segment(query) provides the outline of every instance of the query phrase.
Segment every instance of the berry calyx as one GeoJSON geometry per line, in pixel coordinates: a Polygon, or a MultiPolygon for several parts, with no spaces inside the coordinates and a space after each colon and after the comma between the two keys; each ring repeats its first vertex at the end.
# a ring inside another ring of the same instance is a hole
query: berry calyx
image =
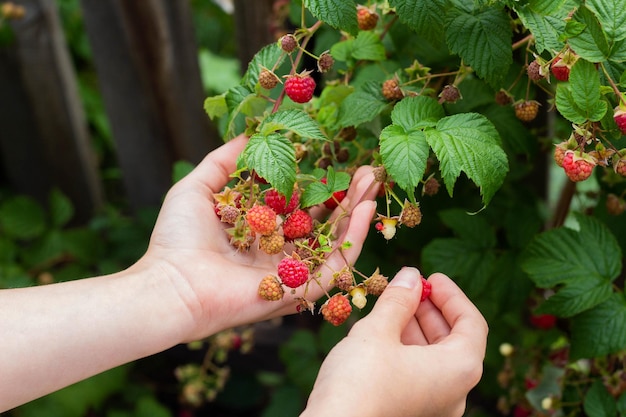
{"type": "Polygon", "coordinates": [[[567,150],[562,161],[562,166],[566,174],[571,181],[576,182],[584,181],[590,177],[597,163],[594,158],[585,153],[578,151],[567,150]]]}
{"type": "Polygon", "coordinates": [[[321,308],[321,312],[325,320],[335,326],[338,326],[345,322],[351,313],[352,307],[349,301],[345,295],[339,293],[332,296],[321,308]]]}
{"type": "Polygon", "coordinates": [[[288,203],[285,196],[272,188],[266,191],[264,198],[266,205],[272,208],[276,213],[276,214],[283,215],[291,213],[298,207],[300,197],[300,193],[296,191],[293,192],[288,203]]]}
{"type": "Polygon", "coordinates": [[[289,256],[284,258],[278,263],[277,270],[278,276],[284,285],[290,288],[297,288],[308,281],[309,273],[308,265],[297,257],[289,256]]]}
{"type": "Polygon", "coordinates": [[[285,92],[291,100],[297,103],[307,103],[312,99],[316,86],[314,79],[310,76],[308,72],[303,72],[305,73],[292,75],[288,76],[285,82],[285,92]]]}
{"type": "Polygon", "coordinates": [[[272,274],[269,274],[262,279],[259,285],[258,290],[258,295],[262,298],[268,301],[277,301],[281,300],[284,294],[284,291],[280,282],[276,276],[272,274]]]}
{"type": "Polygon", "coordinates": [[[273,233],[277,226],[276,213],[271,207],[264,205],[257,204],[250,208],[246,213],[246,219],[251,230],[262,235],[268,235],[273,233]]]}
{"type": "Polygon", "coordinates": [[[305,237],[311,233],[313,229],[313,222],[312,218],[308,212],[300,209],[298,209],[288,216],[282,226],[283,230],[283,234],[287,240],[292,240],[305,237]]]}
{"type": "Polygon", "coordinates": [[[520,120],[524,122],[529,122],[535,119],[538,113],[540,103],[534,100],[525,100],[518,103],[514,105],[514,109],[516,117],[520,120]]]}
{"type": "Polygon", "coordinates": [[[360,30],[368,31],[373,29],[376,27],[379,17],[377,13],[364,6],[357,6],[357,16],[358,26],[360,30]]]}

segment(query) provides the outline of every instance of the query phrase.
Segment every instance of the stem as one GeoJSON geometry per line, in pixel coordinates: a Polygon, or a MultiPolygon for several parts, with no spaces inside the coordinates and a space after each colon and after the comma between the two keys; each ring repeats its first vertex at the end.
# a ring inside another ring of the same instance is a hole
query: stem
{"type": "Polygon", "coordinates": [[[518,49],[525,44],[530,42],[535,37],[531,34],[528,35],[522,39],[516,42],[512,45],[512,50],[516,50],[518,49]]]}
{"type": "Polygon", "coordinates": [[[605,67],[603,63],[600,63],[600,65],[606,78],[613,89],[616,95],[619,102],[626,106],[626,101],[621,92],[615,83],[612,79],[605,67]]]}

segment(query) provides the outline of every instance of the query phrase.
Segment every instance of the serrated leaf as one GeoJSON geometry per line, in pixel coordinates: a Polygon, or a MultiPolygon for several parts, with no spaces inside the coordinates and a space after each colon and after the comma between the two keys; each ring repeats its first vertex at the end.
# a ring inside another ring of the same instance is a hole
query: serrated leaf
{"type": "Polygon", "coordinates": [[[500,138],[493,124],[484,116],[474,113],[465,113],[446,117],[440,120],[435,128],[425,130],[427,140],[440,162],[440,169],[448,192],[451,196],[456,180],[462,171],[479,187],[484,203],[488,204],[495,193],[502,184],[508,170],[508,162],[507,157],[500,145],[500,138]]]}
{"type": "Polygon", "coordinates": [[[565,83],[558,83],[556,91],[556,96],[555,100],[556,108],[563,117],[572,122],[578,124],[583,124],[587,119],[586,114],[576,104],[572,94],[571,88],[565,83]]]}
{"type": "Polygon", "coordinates": [[[320,181],[315,181],[307,185],[302,194],[300,199],[300,203],[303,208],[310,207],[324,202],[330,198],[334,192],[348,189],[350,184],[351,179],[350,175],[344,172],[337,172],[332,169],[332,167],[329,167],[326,177],[326,184],[320,181]]]}
{"type": "Polygon", "coordinates": [[[621,40],[617,41],[612,45],[609,55],[608,59],[611,61],[620,63],[626,61],[626,38],[621,40]]]}
{"type": "Polygon", "coordinates": [[[61,227],[65,225],[70,221],[74,214],[74,208],[70,199],[58,189],[53,189],[50,194],[49,199],[49,213],[52,226],[57,227],[61,227]]]}
{"type": "Polygon", "coordinates": [[[323,140],[328,140],[321,131],[316,121],[311,118],[307,113],[299,109],[289,109],[276,112],[266,117],[259,126],[259,134],[266,136],[277,131],[288,130],[304,138],[323,140]]]}
{"type": "Polygon", "coordinates": [[[273,133],[268,135],[256,134],[251,136],[243,152],[243,159],[248,168],[257,172],[259,176],[267,180],[278,192],[282,194],[288,199],[291,197],[296,179],[296,164],[295,151],[291,142],[279,133],[273,133]]]}
{"type": "Polygon", "coordinates": [[[248,65],[247,69],[241,80],[241,85],[245,87],[250,91],[254,91],[256,83],[258,82],[259,75],[263,68],[278,68],[285,58],[285,55],[277,43],[272,43],[264,47],[258,52],[254,56],[248,65]]]}
{"type": "Polygon", "coordinates": [[[545,51],[561,50],[563,46],[563,42],[559,38],[564,31],[566,26],[565,19],[568,9],[560,9],[558,13],[545,16],[535,12],[530,7],[517,7],[515,9],[524,26],[529,29],[534,36],[536,49],[539,54],[545,51]]]}
{"type": "Polygon", "coordinates": [[[567,0],[529,0],[528,3],[529,6],[535,13],[543,15],[549,15],[559,11],[563,7],[567,0]]]}
{"type": "Polygon", "coordinates": [[[462,239],[471,243],[478,248],[493,248],[496,243],[495,231],[490,225],[486,218],[476,215],[469,215],[466,211],[458,209],[450,209],[439,212],[439,215],[443,223],[450,228],[462,239]]]}
{"type": "Polygon", "coordinates": [[[44,209],[33,199],[26,196],[19,196],[6,200],[0,207],[0,230],[7,236],[18,239],[30,239],[40,236],[44,231],[46,227],[44,209]]]}
{"type": "Polygon", "coordinates": [[[357,126],[363,123],[371,121],[377,117],[389,104],[382,95],[380,84],[375,82],[368,82],[361,88],[346,97],[341,104],[337,120],[337,127],[357,126]]]}
{"type": "Polygon", "coordinates": [[[378,35],[371,31],[360,31],[353,43],[352,46],[351,56],[357,60],[361,60],[380,61],[386,59],[385,49],[378,35]]]}
{"type": "Polygon", "coordinates": [[[521,266],[539,288],[561,287],[550,300],[547,308],[564,316],[571,316],[593,307],[606,300],[612,294],[612,282],[619,274],[621,267],[621,250],[616,240],[607,227],[597,220],[588,216],[579,215],[576,217],[580,226],[580,231],[564,228],[554,229],[536,236],[524,253],[524,257],[521,266]]]}
{"type": "Polygon", "coordinates": [[[595,122],[601,120],[607,109],[607,105],[605,101],[601,100],[600,81],[600,77],[595,65],[583,59],[579,59],[572,67],[569,79],[572,97],[578,109],[582,111],[588,120],[595,122]]]}
{"type": "Polygon", "coordinates": [[[474,10],[470,13],[458,8],[451,14],[446,31],[446,39],[448,46],[452,52],[457,54],[476,71],[477,75],[493,85],[498,85],[507,73],[512,61],[512,50],[511,46],[512,32],[509,17],[503,10],[492,7],[479,10],[474,10]]]}
{"type": "Polygon", "coordinates": [[[623,0],[588,0],[584,3],[597,17],[603,29],[608,36],[610,42],[618,41],[626,38],[626,9],[623,0]]]}
{"type": "Polygon", "coordinates": [[[395,105],[391,115],[392,121],[395,124],[402,127],[407,131],[418,129],[422,129],[426,127],[434,127],[440,119],[444,117],[445,113],[442,106],[434,99],[426,96],[418,96],[416,97],[409,97],[402,100],[395,105]]]}
{"type": "Polygon", "coordinates": [[[336,29],[340,29],[354,35],[358,32],[358,28],[356,6],[354,0],[305,0],[305,7],[318,19],[336,29]]]}
{"type": "Polygon", "coordinates": [[[443,37],[444,31],[445,1],[441,0],[422,1],[408,0],[391,0],[390,5],[395,8],[399,19],[417,33],[429,41],[434,42],[440,41],[443,37]]]}
{"type": "Polygon", "coordinates": [[[242,86],[236,86],[227,91],[225,98],[229,111],[229,115],[225,138],[229,139],[234,137],[245,129],[245,116],[253,117],[262,114],[267,104],[266,100],[253,94],[250,90],[242,86]]]}
{"type": "Polygon", "coordinates": [[[585,28],[583,32],[576,36],[569,38],[568,42],[572,49],[581,57],[591,62],[601,62],[607,59],[610,53],[610,48],[605,34],[596,16],[585,6],[581,6],[572,17],[573,20],[584,24],[585,28]]]}
{"type": "Polygon", "coordinates": [[[204,109],[207,114],[211,120],[221,117],[228,112],[228,107],[226,103],[226,94],[222,94],[215,96],[207,97],[204,102],[204,109]]]}
{"type": "Polygon", "coordinates": [[[380,152],[382,160],[387,172],[395,181],[398,186],[412,196],[415,189],[422,179],[425,171],[429,154],[429,146],[423,131],[419,130],[405,130],[402,126],[391,124],[383,129],[380,134],[380,152]]]}
{"type": "Polygon", "coordinates": [[[616,416],[617,410],[615,398],[608,392],[602,380],[596,379],[586,393],[584,397],[583,406],[586,417],[612,417],[616,416]]]}
{"type": "Polygon", "coordinates": [[[584,312],[572,318],[571,331],[571,340],[570,357],[572,361],[582,358],[591,358],[608,355],[626,348],[626,304],[622,294],[614,293],[609,299],[595,307],[584,312]]]}

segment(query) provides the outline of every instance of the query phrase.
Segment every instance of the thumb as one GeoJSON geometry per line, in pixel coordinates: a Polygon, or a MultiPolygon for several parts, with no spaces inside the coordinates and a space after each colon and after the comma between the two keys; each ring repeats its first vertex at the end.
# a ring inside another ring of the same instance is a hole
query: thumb
{"type": "Polygon", "coordinates": [[[400,336],[410,319],[415,313],[419,304],[420,297],[422,289],[421,276],[420,272],[416,268],[408,267],[403,267],[390,282],[385,290],[379,297],[371,312],[367,317],[370,323],[382,330],[391,334],[400,336]]]}

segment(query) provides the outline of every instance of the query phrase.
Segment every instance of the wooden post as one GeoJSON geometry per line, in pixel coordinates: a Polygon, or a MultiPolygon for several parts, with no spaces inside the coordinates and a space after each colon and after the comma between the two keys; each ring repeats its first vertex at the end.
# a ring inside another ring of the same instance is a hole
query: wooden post
{"type": "Polygon", "coordinates": [[[74,70],[67,49],[56,6],[55,0],[22,0],[14,2],[25,7],[26,13],[23,19],[11,23],[16,42],[0,50],[0,101],[2,108],[0,115],[0,152],[7,179],[17,192],[31,195],[42,201],[46,200],[51,187],[57,187],[67,195],[73,203],[76,215],[75,220],[80,222],[89,219],[102,202],[102,191],[98,176],[97,164],[90,144],[85,117],[79,97],[74,70]]]}
{"type": "Polygon", "coordinates": [[[160,204],[163,196],[171,184],[171,167],[176,160],[185,160],[196,163],[209,151],[223,142],[211,125],[203,109],[204,94],[199,69],[189,1],[153,0],[81,0],[87,33],[90,41],[101,90],[114,137],[119,162],[131,205],[135,208],[160,204]]]}
{"type": "Polygon", "coordinates": [[[250,61],[259,50],[265,46],[277,40],[272,27],[274,0],[234,0],[234,15],[238,52],[238,56],[240,60],[243,72],[245,72],[250,61]]]}

